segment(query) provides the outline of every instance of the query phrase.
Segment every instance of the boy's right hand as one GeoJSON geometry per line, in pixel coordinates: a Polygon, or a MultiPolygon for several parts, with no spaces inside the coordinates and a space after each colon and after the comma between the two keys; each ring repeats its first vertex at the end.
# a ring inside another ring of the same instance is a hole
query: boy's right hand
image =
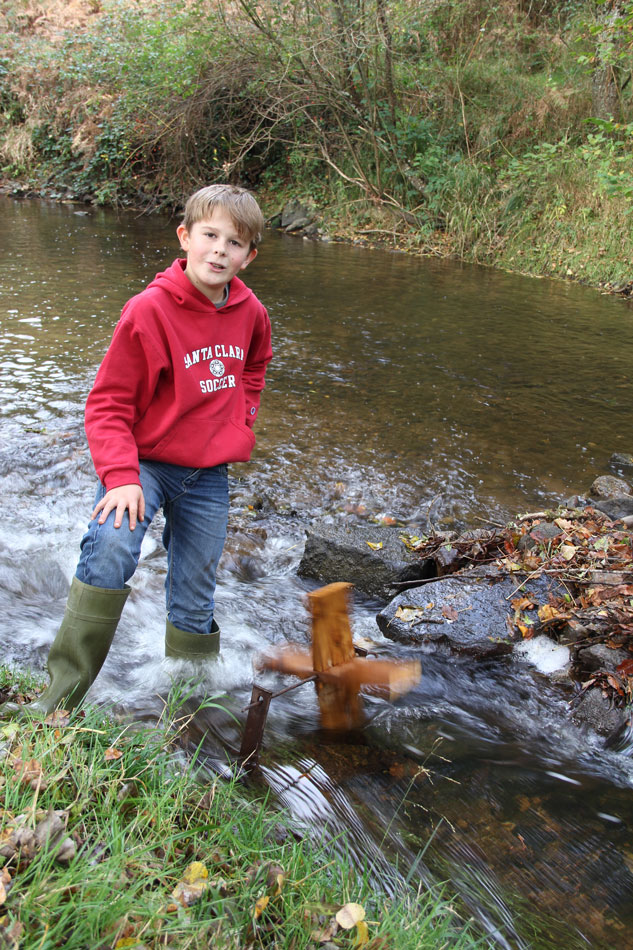
{"type": "Polygon", "coordinates": [[[145,516],[145,501],[141,486],[137,484],[121,485],[110,489],[94,508],[90,519],[95,519],[100,511],[99,524],[103,524],[111,511],[115,510],[114,528],[120,528],[125,510],[129,511],[129,525],[131,532],[136,528],[137,521],[142,522],[145,516]]]}

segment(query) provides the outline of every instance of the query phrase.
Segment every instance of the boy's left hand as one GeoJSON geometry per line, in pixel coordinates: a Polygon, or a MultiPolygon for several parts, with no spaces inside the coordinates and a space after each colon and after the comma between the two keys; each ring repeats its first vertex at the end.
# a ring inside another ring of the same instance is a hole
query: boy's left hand
{"type": "Polygon", "coordinates": [[[138,521],[143,521],[145,516],[145,501],[141,486],[137,484],[121,485],[110,489],[102,499],[96,505],[91,516],[91,520],[97,517],[100,511],[99,524],[103,524],[111,511],[115,510],[114,528],[120,528],[124,513],[127,508],[129,515],[129,527],[132,532],[135,528],[138,521]]]}

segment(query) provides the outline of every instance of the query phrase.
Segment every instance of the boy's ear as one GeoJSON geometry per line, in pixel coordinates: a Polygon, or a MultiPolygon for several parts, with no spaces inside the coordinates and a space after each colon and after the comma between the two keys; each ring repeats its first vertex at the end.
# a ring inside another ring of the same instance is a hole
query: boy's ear
{"type": "Polygon", "coordinates": [[[188,251],[189,235],[188,229],[182,224],[177,227],[177,234],[182,250],[186,252],[188,251]]]}
{"type": "Polygon", "coordinates": [[[257,248],[252,248],[248,256],[239,269],[245,269],[256,257],[258,252],[257,248]]]}

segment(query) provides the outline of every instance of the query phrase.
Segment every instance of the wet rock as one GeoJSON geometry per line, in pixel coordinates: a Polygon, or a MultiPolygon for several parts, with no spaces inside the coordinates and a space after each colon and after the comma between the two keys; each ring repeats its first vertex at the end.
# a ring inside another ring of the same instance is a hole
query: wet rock
{"type": "Polygon", "coordinates": [[[619,664],[631,658],[631,654],[626,650],[610,648],[603,643],[597,643],[578,649],[575,664],[576,674],[582,675],[600,670],[614,672],[619,664]]]}
{"type": "Polygon", "coordinates": [[[447,647],[452,651],[481,658],[504,655],[512,652],[513,646],[507,621],[510,614],[509,599],[516,588],[514,580],[506,578],[495,581],[468,578],[463,574],[444,577],[404,593],[392,600],[377,616],[377,623],[382,633],[390,639],[409,644],[415,642],[447,647]]]}
{"type": "Polygon", "coordinates": [[[630,519],[633,514],[633,495],[628,494],[617,497],[592,500],[592,504],[593,508],[607,515],[611,521],[630,519]]]}
{"type": "Polygon", "coordinates": [[[283,210],[281,218],[281,225],[283,229],[289,232],[300,230],[311,224],[312,220],[312,216],[309,210],[298,201],[294,200],[287,203],[283,210]]]}
{"type": "Polygon", "coordinates": [[[360,591],[387,601],[393,595],[396,584],[428,577],[435,573],[434,565],[409,551],[400,539],[398,529],[367,524],[361,525],[322,524],[307,533],[306,545],[298,570],[299,575],[325,583],[344,581],[351,583],[360,591]]]}
{"type": "Polygon", "coordinates": [[[631,494],[631,486],[624,480],[611,475],[604,475],[596,478],[592,484],[589,493],[592,498],[601,499],[616,499],[622,496],[626,496],[631,494]]]}
{"type": "Polygon", "coordinates": [[[625,727],[627,720],[626,710],[614,707],[610,700],[604,696],[600,689],[594,688],[584,693],[572,712],[572,720],[580,725],[586,725],[602,736],[610,736],[617,733],[625,727]]]}
{"type": "Polygon", "coordinates": [[[586,495],[573,494],[562,501],[562,507],[568,509],[583,509],[588,506],[589,502],[586,495]]]}
{"type": "Polygon", "coordinates": [[[584,612],[580,618],[575,617],[567,621],[562,627],[558,636],[559,642],[565,645],[571,645],[598,635],[606,635],[610,625],[609,617],[600,616],[600,608],[591,608],[584,612]]]}
{"type": "Polygon", "coordinates": [[[522,551],[527,551],[556,540],[562,536],[563,532],[558,526],[550,522],[540,522],[533,527],[530,532],[521,537],[517,545],[518,549],[522,551]]]}
{"type": "Polygon", "coordinates": [[[626,453],[614,453],[610,458],[608,464],[612,471],[614,471],[616,475],[633,477],[633,455],[626,453]]]}
{"type": "Polygon", "coordinates": [[[455,572],[462,561],[463,560],[458,549],[449,545],[446,545],[439,548],[435,554],[433,559],[435,563],[438,576],[444,576],[455,572]]]}

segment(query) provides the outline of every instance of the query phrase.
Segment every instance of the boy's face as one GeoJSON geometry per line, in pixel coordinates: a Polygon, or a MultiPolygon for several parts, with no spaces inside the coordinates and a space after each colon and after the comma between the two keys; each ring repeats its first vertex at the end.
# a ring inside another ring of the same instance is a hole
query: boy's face
{"type": "Polygon", "coordinates": [[[241,238],[229,214],[221,208],[215,208],[210,217],[198,221],[188,230],[183,224],[178,227],[177,232],[181,247],[187,253],[187,263],[185,272],[196,288],[214,303],[219,303],[223,297],[225,285],[241,270],[247,267],[257,254],[257,249],[251,249],[249,241],[241,238]]]}

